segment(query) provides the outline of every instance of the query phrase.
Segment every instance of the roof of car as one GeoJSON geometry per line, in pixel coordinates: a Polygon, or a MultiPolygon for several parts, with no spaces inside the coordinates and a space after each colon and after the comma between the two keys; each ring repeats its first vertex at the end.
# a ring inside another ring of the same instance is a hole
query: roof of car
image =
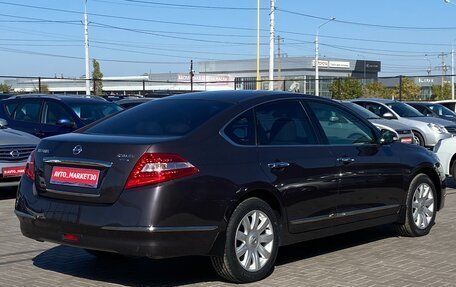
{"type": "Polygon", "coordinates": [[[228,91],[222,91],[200,92],[181,94],[162,98],[167,100],[170,99],[197,99],[216,100],[235,103],[240,102],[246,101],[268,96],[269,97],[282,98],[293,97],[297,97],[310,98],[316,96],[313,96],[288,92],[272,91],[241,90],[232,90],[228,91]]]}
{"type": "Polygon", "coordinates": [[[353,101],[368,101],[381,103],[385,104],[397,102],[399,101],[389,99],[375,98],[356,98],[358,99],[353,99],[353,101]]]}
{"type": "Polygon", "coordinates": [[[48,94],[32,93],[34,94],[29,94],[17,95],[9,98],[9,99],[28,98],[46,98],[60,100],[67,102],[78,102],[85,101],[89,102],[98,101],[106,101],[102,97],[89,95],[91,96],[85,95],[75,95],[53,94],[48,94]]]}

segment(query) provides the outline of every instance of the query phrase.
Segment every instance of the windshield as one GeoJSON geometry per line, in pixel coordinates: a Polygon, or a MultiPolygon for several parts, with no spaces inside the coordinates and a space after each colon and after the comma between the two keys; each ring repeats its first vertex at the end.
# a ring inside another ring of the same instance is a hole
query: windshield
{"type": "Polygon", "coordinates": [[[400,116],[403,117],[424,117],[424,115],[414,108],[406,104],[399,102],[394,102],[392,103],[391,103],[385,104],[400,116]]]}
{"type": "Polygon", "coordinates": [[[446,107],[442,105],[438,104],[431,104],[427,106],[434,112],[440,116],[451,117],[456,117],[456,114],[446,107]]]}
{"type": "Polygon", "coordinates": [[[120,106],[112,103],[99,101],[90,101],[92,102],[69,103],[70,108],[72,109],[85,125],[89,124],[95,121],[120,111],[123,110],[120,106]]]}
{"type": "Polygon", "coordinates": [[[360,116],[365,119],[379,119],[381,118],[372,112],[356,104],[349,102],[344,102],[341,104],[343,104],[349,108],[353,111],[360,116]]]}
{"type": "Polygon", "coordinates": [[[198,100],[194,99],[190,100],[177,99],[169,100],[164,100],[157,100],[142,104],[118,114],[87,129],[84,133],[93,134],[125,135],[128,136],[182,136],[192,131],[232,104],[211,100],[198,100]]]}

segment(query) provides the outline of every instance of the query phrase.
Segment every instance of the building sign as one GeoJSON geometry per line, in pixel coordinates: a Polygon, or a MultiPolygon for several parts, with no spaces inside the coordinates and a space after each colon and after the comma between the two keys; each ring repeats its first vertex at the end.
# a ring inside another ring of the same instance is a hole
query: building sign
{"type": "Polygon", "coordinates": [[[418,83],[421,84],[434,84],[434,78],[418,78],[418,83]]]}
{"type": "MultiPolygon", "coordinates": [[[[318,67],[328,68],[343,69],[350,69],[350,62],[346,61],[333,61],[319,60],[318,63],[318,67]]],[[[315,67],[315,60],[312,61],[312,66],[315,67]]]]}
{"type": "MultiPolygon", "coordinates": [[[[222,84],[226,84],[232,80],[230,75],[211,75],[199,74],[195,74],[193,77],[193,82],[195,83],[199,82],[201,83],[222,84]]],[[[190,75],[188,74],[178,74],[177,77],[177,81],[182,82],[190,82],[190,75]]]]}

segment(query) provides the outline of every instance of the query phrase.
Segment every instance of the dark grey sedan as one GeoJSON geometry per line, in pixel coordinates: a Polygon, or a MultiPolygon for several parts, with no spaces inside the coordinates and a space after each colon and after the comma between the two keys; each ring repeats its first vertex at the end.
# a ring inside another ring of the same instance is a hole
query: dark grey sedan
{"type": "Polygon", "coordinates": [[[215,271],[225,279],[235,282],[250,282],[259,280],[271,273],[280,246],[392,222],[402,236],[422,236],[429,233],[445,200],[445,175],[435,154],[419,146],[394,142],[391,132],[380,133],[376,127],[341,104],[324,98],[279,92],[247,91],[227,91],[178,95],[145,103],[72,133],[43,139],[30,157],[20,184],[15,207],[22,233],[29,238],[82,248],[97,256],[113,253],[160,258],[191,255],[210,255],[215,271]]]}

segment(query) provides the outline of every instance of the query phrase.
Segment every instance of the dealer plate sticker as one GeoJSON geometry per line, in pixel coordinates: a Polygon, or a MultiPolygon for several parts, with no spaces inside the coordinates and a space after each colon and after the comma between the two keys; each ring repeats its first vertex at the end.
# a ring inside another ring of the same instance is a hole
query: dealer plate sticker
{"type": "Polygon", "coordinates": [[[23,175],[25,171],[25,167],[23,166],[21,167],[6,167],[2,169],[2,173],[4,178],[9,177],[19,177],[23,175]]]}
{"type": "Polygon", "coordinates": [[[53,167],[51,176],[50,183],[55,184],[72,186],[92,188],[97,188],[100,172],[99,170],[91,169],[76,168],[66,167],[60,167],[57,166],[53,167]]]}

